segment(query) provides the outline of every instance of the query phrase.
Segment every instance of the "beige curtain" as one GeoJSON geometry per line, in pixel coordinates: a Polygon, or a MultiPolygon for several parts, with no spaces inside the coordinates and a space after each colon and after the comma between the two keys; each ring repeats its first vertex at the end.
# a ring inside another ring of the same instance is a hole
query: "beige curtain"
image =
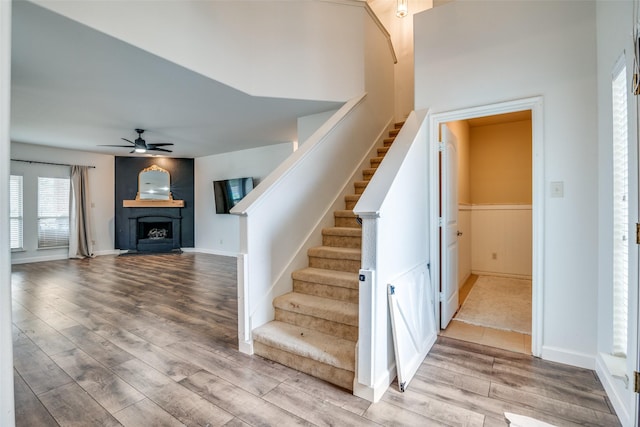
{"type": "Polygon", "coordinates": [[[69,252],[69,258],[78,258],[93,257],[93,239],[91,223],[91,215],[88,180],[88,166],[71,166],[71,184],[70,207],[69,252]]]}

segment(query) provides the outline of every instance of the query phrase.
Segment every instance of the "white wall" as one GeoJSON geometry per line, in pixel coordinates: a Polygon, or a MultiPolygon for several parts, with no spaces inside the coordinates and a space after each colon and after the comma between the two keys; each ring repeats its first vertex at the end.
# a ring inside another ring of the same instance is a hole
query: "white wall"
{"type": "Polygon", "coordinates": [[[215,1],[184,0],[180,1],[95,1],[87,2],[34,0],[37,4],[213,79],[255,96],[338,101],[345,101],[361,93],[365,86],[362,71],[364,67],[363,40],[358,28],[350,24],[359,18],[363,5],[361,1],[326,2],[322,1],[215,1]]]}
{"type": "Polygon", "coordinates": [[[544,235],[539,236],[542,246],[544,273],[537,281],[543,288],[542,358],[594,368],[596,350],[597,268],[598,227],[597,182],[596,103],[596,53],[595,2],[488,1],[478,2],[460,0],[434,8],[414,17],[415,41],[416,108],[430,108],[432,112],[442,112],[540,95],[544,104],[544,158],[533,159],[543,163],[545,188],[553,181],[563,181],[565,192],[563,198],[549,198],[546,191],[544,207],[544,235]]]}
{"type": "Polygon", "coordinates": [[[333,110],[325,112],[301,117],[298,118],[297,123],[298,144],[301,145],[331,117],[338,110],[333,110]]]}
{"type": "Polygon", "coordinates": [[[10,147],[10,139],[9,130],[10,118],[11,42],[11,12],[12,2],[0,1],[0,171],[4,171],[0,174],[0,206],[4,206],[0,213],[0,225],[3,229],[0,233],[0,284],[0,411],[0,426],[13,427],[15,423],[12,334],[11,273],[9,246],[9,177],[7,173],[9,169],[10,147]]]}
{"type": "MultiPolygon", "coordinates": [[[[92,223],[95,243],[94,252],[97,256],[114,252],[114,156],[12,142],[11,147],[11,158],[16,159],[68,164],[96,166],[89,170],[90,200],[92,208],[92,223]]],[[[24,251],[12,253],[12,263],[21,263],[68,258],[68,249],[37,249],[37,232],[36,228],[37,212],[37,180],[38,176],[51,177],[68,177],[70,172],[69,167],[56,166],[11,161],[11,174],[23,175],[23,185],[24,251]]]]}
{"type": "Polygon", "coordinates": [[[253,177],[255,186],[293,152],[292,143],[280,144],[204,157],[195,159],[195,250],[204,252],[235,256],[240,252],[240,235],[239,216],[226,214],[216,214],[213,196],[213,181],[232,178],[253,177]]]}
{"type": "Polygon", "coordinates": [[[531,279],[532,273],[532,212],[531,205],[472,205],[471,210],[471,226],[469,232],[471,236],[471,269],[474,274],[487,274],[531,279]]]}
{"type": "Polygon", "coordinates": [[[396,55],[398,61],[394,68],[394,102],[395,120],[399,122],[405,120],[410,112],[414,110],[414,70],[413,15],[433,7],[433,0],[408,0],[408,6],[409,14],[403,18],[399,18],[395,15],[396,9],[396,1],[384,0],[368,0],[368,2],[385,27],[389,31],[396,55]]]}
{"type": "MultiPolygon", "coordinates": [[[[612,311],[613,243],[612,191],[613,185],[612,124],[611,80],[614,66],[624,50],[626,54],[627,80],[629,85],[632,80],[632,46],[633,2],[629,0],[611,2],[597,2],[597,59],[598,81],[597,85],[598,101],[598,220],[599,237],[598,244],[598,338],[597,349],[600,354],[610,354],[612,350],[612,335],[613,315],[612,311]]],[[[604,363],[598,363],[597,372],[624,426],[631,425],[637,419],[633,411],[635,396],[625,386],[621,379],[613,378],[604,363]]],[[[636,98],[628,91],[628,117],[630,174],[629,179],[631,184],[629,193],[630,223],[638,222],[637,175],[638,171],[637,156],[637,120],[636,98]]],[[[631,269],[629,301],[638,301],[637,268],[633,260],[638,259],[637,246],[631,243],[629,257],[631,269]]],[[[637,304],[631,303],[629,313],[632,323],[637,323],[637,304]]],[[[629,348],[637,348],[637,333],[633,327],[629,339],[629,348]]],[[[637,362],[633,356],[627,362],[627,371],[629,376],[637,362]]]]}

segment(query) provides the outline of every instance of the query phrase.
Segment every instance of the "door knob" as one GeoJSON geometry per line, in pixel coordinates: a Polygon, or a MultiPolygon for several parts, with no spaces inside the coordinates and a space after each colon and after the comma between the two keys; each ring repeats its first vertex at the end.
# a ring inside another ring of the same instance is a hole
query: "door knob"
{"type": "Polygon", "coordinates": [[[462,236],[463,234],[463,232],[459,231],[457,231],[457,236],[462,236]]]}

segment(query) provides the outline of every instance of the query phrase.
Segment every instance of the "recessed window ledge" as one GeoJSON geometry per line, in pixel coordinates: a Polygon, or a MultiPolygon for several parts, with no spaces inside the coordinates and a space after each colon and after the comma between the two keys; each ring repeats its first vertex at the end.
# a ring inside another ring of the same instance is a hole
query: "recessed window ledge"
{"type": "Polygon", "coordinates": [[[612,377],[621,380],[625,383],[625,386],[628,386],[629,378],[626,373],[627,361],[627,357],[620,357],[605,353],[600,353],[608,372],[612,377]]]}

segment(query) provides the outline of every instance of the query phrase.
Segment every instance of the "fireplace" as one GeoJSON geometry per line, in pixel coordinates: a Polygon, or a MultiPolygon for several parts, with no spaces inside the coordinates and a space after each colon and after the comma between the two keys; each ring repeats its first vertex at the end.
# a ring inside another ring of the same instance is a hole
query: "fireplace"
{"type": "Polygon", "coordinates": [[[130,252],[134,247],[136,252],[168,252],[180,250],[181,220],[179,213],[179,209],[165,208],[132,208],[129,217],[129,224],[130,252]]]}

